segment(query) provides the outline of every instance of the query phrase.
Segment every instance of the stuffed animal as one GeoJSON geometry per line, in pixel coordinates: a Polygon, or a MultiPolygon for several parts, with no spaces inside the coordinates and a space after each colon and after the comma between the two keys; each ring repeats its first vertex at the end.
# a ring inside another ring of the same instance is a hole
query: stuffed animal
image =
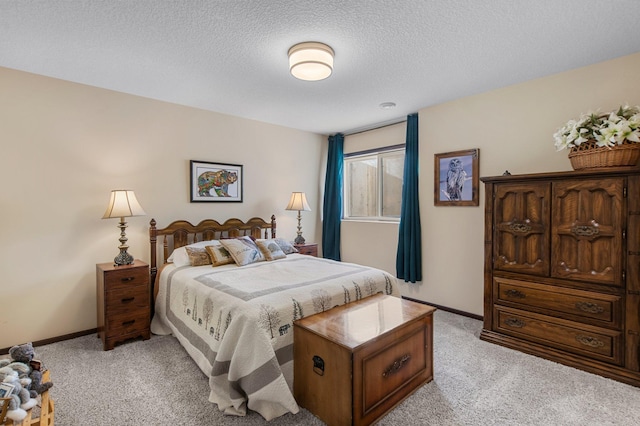
{"type": "MultiPolygon", "coordinates": [[[[34,359],[35,353],[32,343],[28,343],[14,346],[9,350],[9,354],[13,360],[31,366],[31,361],[34,359]]],[[[42,373],[39,368],[30,368],[28,375],[31,380],[31,384],[29,388],[30,395],[33,399],[39,394],[49,389],[53,386],[53,382],[42,382],[42,373]]]]}
{"type": "MultiPolygon", "coordinates": [[[[27,414],[26,410],[30,409],[37,404],[37,400],[30,397],[29,392],[23,385],[20,380],[18,371],[8,365],[0,368],[0,381],[13,385],[13,389],[9,397],[11,397],[6,415],[10,419],[16,422],[20,422],[25,418],[27,414]]],[[[15,365],[19,363],[11,363],[15,365]]],[[[31,379],[25,379],[28,381],[31,379]]]]}

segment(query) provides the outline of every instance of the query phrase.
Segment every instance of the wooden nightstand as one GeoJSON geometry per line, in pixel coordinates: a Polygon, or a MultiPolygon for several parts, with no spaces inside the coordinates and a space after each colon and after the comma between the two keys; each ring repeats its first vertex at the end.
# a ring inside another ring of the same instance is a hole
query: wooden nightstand
{"type": "Polygon", "coordinates": [[[294,245],[294,246],[298,251],[300,254],[313,256],[317,257],[318,255],[318,244],[316,243],[306,243],[304,244],[298,245],[294,245]]]}
{"type": "Polygon", "coordinates": [[[104,350],[111,350],[116,344],[132,338],[141,337],[145,340],[150,339],[150,306],[149,265],[136,259],[132,265],[117,266],[112,263],[102,263],[96,265],[97,285],[97,325],[98,335],[103,341],[104,350]]]}

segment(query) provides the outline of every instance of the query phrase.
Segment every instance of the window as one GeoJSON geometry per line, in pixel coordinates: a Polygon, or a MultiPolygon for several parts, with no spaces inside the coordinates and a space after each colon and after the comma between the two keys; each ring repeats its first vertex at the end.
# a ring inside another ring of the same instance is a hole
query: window
{"type": "Polygon", "coordinates": [[[379,150],[375,152],[357,153],[346,155],[344,161],[344,169],[345,173],[344,186],[345,201],[344,212],[344,219],[393,220],[399,220],[400,216],[404,162],[404,149],[394,149],[379,150]]]}

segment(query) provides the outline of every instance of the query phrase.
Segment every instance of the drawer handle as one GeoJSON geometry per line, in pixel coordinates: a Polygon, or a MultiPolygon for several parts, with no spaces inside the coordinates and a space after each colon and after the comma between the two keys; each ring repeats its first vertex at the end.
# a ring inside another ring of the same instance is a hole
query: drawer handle
{"type": "Polygon", "coordinates": [[[406,354],[394,361],[382,374],[383,377],[388,377],[391,375],[396,373],[401,369],[407,364],[411,357],[411,355],[410,354],[406,354]]]}
{"type": "Polygon", "coordinates": [[[508,289],[505,293],[507,297],[522,299],[526,297],[526,295],[522,292],[518,290],[512,289],[508,289]]]}
{"type": "Polygon", "coordinates": [[[524,321],[517,318],[509,318],[505,320],[505,324],[510,327],[519,328],[521,328],[525,326],[526,324],[524,321]]]}
{"type": "Polygon", "coordinates": [[[324,361],[320,356],[316,355],[314,355],[312,359],[313,363],[313,371],[317,374],[321,376],[325,375],[324,374],[324,367],[325,369],[324,361]]]}
{"type": "Polygon", "coordinates": [[[128,320],[130,321],[123,322],[122,325],[125,326],[129,326],[135,323],[135,320],[128,320]]]}
{"type": "Polygon", "coordinates": [[[517,222],[515,222],[510,224],[509,229],[514,232],[521,233],[527,233],[531,231],[532,227],[527,223],[517,222]]]}
{"type": "Polygon", "coordinates": [[[599,229],[597,226],[591,225],[576,225],[571,228],[571,231],[574,235],[584,237],[589,237],[599,235],[599,229]]]}
{"type": "Polygon", "coordinates": [[[128,303],[132,302],[135,298],[136,297],[127,297],[129,298],[125,298],[121,299],[121,302],[124,303],[128,303]]]}
{"type": "Polygon", "coordinates": [[[136,278],[134,277],[125,277],[120,279],[122,280],[120,281],[125,282],[129,282],[134,280],[136,278]]]}
{"type": "Polygon", "coordinates": [[[577,335],[576,340],[582,344],[588,346],[595,348],[603,347],[604,346],[604,342],[596,338],[591,336],[577,335]]]}
{"type": "Polygon", "coordinates": [[[579,302],[575,304],[576,308],[582,311],[590,313],[598,314],[604,312],[604,308],[600,306],[597,304],[589,302],[579,302]]]}

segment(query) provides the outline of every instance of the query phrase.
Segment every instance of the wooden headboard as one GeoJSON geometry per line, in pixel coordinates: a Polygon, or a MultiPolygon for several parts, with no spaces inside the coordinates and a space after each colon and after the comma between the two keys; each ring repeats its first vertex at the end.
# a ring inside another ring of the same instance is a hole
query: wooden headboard
{"type": "Polygon", "coordinates": [[[150,239],[150,274],[151,284],[155,286],[158,265],[163,265],[172,251],[177,248],[200,241],[214,240],[222,238],[232,238],[242,236],[252,236],[256,238],[276,238],[276,222],[275,215],[272,215],[269,222],[257,217],[252,218],[245,222],[236,218],[228,219],[222,224],[212,219],[206,219],[196,225],[184,220],[175,221],[164,228],[157,229],[155,219],[151,219],[149,231],[150,239]],[[163,249],[159,260],[158,241],[159,236],[163,249]]]}

